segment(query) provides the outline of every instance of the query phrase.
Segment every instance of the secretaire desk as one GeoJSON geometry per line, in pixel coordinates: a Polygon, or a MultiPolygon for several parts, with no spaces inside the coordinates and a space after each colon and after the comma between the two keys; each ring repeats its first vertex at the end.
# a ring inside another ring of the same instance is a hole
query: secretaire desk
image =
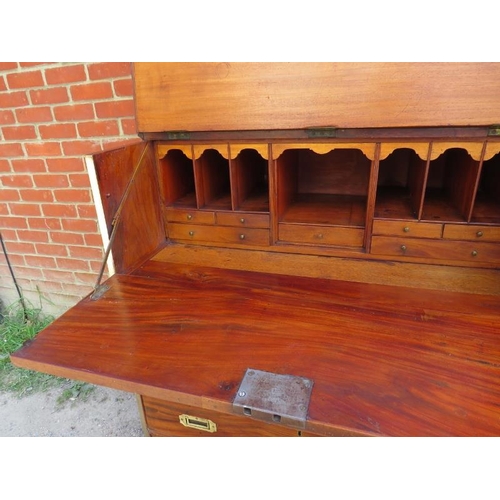
{"type": "Polygon", "coordinates": [[[139,395],[146,433],[155,436],[369,436],[500,435],[500,65],[495,63],[412,64],[402,63],[135,63],[134,80],[138,127],[144,143],[94,157],[117,272],[11,357],[15,365],[133,392],[139,395]]]}

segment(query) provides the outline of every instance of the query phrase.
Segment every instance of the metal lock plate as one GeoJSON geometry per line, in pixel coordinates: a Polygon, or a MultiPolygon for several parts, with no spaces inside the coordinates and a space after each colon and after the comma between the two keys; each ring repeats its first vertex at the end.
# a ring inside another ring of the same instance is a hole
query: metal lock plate
{"type": "Polygon", "coordinates": [[[301,429],[305,427],[310,399],[313,386],[313,381],[304,377],[276,374],[248,368],[243,378],[233,402],[233,409],[235,413],[271,423],[286,425],[301,429]]]}

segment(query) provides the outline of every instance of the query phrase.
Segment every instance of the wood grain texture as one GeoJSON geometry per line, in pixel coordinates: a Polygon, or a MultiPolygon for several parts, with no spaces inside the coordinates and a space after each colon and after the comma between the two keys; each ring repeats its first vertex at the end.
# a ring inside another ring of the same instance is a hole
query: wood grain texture
{"type": "Polygon", "coordinates": [[[373,235],[385,235],[389,236],[429,238],[440,239],[443,233],[443,225],[431,223],[406,221],[374,220],[373,223],[373,235]]]}
{"type": "Polygon", "coordinates": [[[151,262],[136,271],[134,276],[115,276],[109,280],[110,290],[98,301],[84,300],[41,333],[37,338],[12,356],[15,365],[111,386],[166,400],[231,413],[231,403],[246,369],[252,367],[271,372],[303,376],[313,379],[314,385],[306,430],[337,429],[370,435],[496,435],[500,433],[499,404],[500,345],[498,328],[499,298],[494,296],[453,293],[305,278],[151,262]]]}
{"type": "Polygon", "coordinates": [[[333,127],[347,128],[491,125],[497,123],[500,115],[500,63],[216,63],[158,63],[134,62],[134,82],[139,132],[156,132],[181,130],[206,131],[300,129],[308,127],[333,127]]]}
{"type": "Polygon", "coordinates": [[[497,243],[440,239],[416,238],[395,237],[385,236],[373,236],[372,241],[372,253],[381,255],[394,256],[402,255],[402,256],[427,258],[445,261],[452,260],[458,262],[475,262],[490,263],[498,266],[500,263],[500,247],[497,243]]]}
{"type": "Polygon", "coordinates": [[[492,241],[500,243],[500,227],[475,225],[460,225],[446,224],[444,227],[443,238],[449,239],[479,241],[492,241]]]}
{"type": "Polygon", "coordinates": [[[364,230],[352,227],[338,227],[315,225],[310,225],[287,223],[279,223],[279,240],[284,242],[315,245],[333,245],[340,246],[357,247],[361,248],[363,244],[364,230]]]}
{"type": "Polygon", "coordinates": [[[164,437],[174,436],[187,437],[231,437],[235,436],[244,437],[299,437],[300,431],[282,426],[274,425],[235,415],[230,415],[203,408],[195,407],[183,404],[173,403],[154,398],[144,397],[143,402],[147,427],[151,436],[164,437]],[[179,422],[179,416],[184,414],[199,418],[211,420],[217,427],[217,431],[213,433],[184,426],[179,422]]]}
{"type": "Polygon", "coordinates": [[[483,294],[500,295],[500,270],[473,268],[472,263],[468,263],[470,267],[460,267],[449,265],[434,265],[422,260],[415,262],[399,262],[378,256],[378,260],[369,260],[366,254],[364,259],[352,259],[352,251],[341,257],[324,254],[315,255],[300,253],[293,253],[294,247],[282,245],[268,246],[265,251],[254,249],[250,251],[235,248],[199,247],[179,244],[166,246],[152,259],[157,262],[219,267],[224,269],[247,270],[258,272],[351,281],[365,283],[410,287],[422,290],[437,290],[483,294]]]}
{"type": "Polygon", "coordinates": [[[116,272],[127,272],[153,254],[166,240],[163,217],[161,209],[159,188],[154,148],[152,144],[142,143],[117,150],[96,155],[94,159],[102,201],[109,234],[112,230],[112,222],[122,201],[124,194],[138,164],[145,147],[147,147],[146,153],[129,192],[128,196],[123,203],[121,213],[117,223],[116,235],[112,248],[116,272]]]}
{"type": "Polygon", "coordinates": [[[226,244],[258,246],[269,246],[269,240],[270,238],[268,229],[245,227],[215,226],[188,224],[169,223],[168,226],[169,237],[174,241],[183,241],[195,244],[201,244],[211,242],[222,246],[226,244]]]}

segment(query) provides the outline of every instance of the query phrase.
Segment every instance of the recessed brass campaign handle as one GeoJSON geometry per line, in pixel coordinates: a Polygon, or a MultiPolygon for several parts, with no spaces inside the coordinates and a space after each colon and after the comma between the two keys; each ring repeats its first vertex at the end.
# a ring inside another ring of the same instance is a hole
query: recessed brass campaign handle
{"type": "Polygon", "coordinates": [[[217,431],[217,427],[215,423],[210,420],[185,414],[181,414],[183,415],[179,415],[179,419],[180,423],[186,427],[193,428],[198,430],[202,430],[207,432],[214,433],[217,431]]]}

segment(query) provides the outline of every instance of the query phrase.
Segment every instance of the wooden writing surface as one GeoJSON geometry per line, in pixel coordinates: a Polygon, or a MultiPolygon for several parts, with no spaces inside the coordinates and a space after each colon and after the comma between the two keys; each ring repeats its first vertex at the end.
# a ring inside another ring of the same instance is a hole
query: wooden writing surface
{"type": "Polygon", "coordinates": [[[13,362],[17,365],[140,393],[146,396],[232,413],[232,401],[247,367],[271,372],[307,377],[314,381],[306,429],[327,434],[337,429],[368,435],[496,435],[500,434],[498,372],[500,360],[497,325],[499,299],[495,296],[427,290],[425,294],[417,289],[239,271],[151,261],[128,276],[118,275],[109,280],[110,289],[97,301],[84,300],[12,356],[13,362]]]}

